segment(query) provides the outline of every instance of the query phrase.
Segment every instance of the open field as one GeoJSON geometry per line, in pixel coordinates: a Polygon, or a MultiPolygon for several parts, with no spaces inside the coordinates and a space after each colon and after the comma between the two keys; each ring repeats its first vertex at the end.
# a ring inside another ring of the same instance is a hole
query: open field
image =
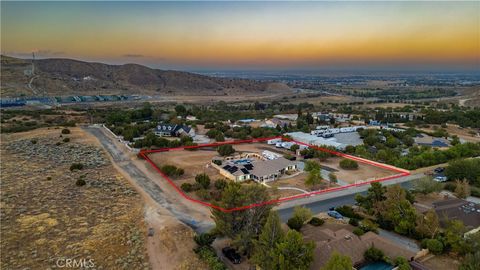
{"type": "Polygon", "coordinates": [[[1,228],[2,268],[11,269],[49,269],[55,267],[57,259],[64,258],[93,259],[96,268],[111,269],[149,269],[149,264],[145,246],[146,238],[146,227],[143,217],[143,204],[139,195],[113,167],[91,137],[86,137],[79,128],[71,128],[71,134],[64,134],[60,138],[60,129],[38,129],[34,131],[2,136],[1,152],[2,156],[1,197],[2,224],[1,228]],[[68,169],[72,163],[83,163],[84,169],[72,171],[68,169]],[[86,184],[82,186],[75,184],[80,179],[84,179],[86,184]],[[70,142],[62,142],[66,138],[70,138],[70,142]]]}
{"type": "Polygon", "coordinates": [[[349,184],[352,184],[361,181],[372,180],[396,174],[395,172],[385,169],[381,168],[371,165],[358,162],[359,169],[347,170],[340,168],[339,162],[343,159],[339,157],[332,157],[334,158],[329,158],[325,161],[320,162],[322,166],[328,167],[329,169],[333,169],[333,171],[337,176],[338,179],[349,184]]]}

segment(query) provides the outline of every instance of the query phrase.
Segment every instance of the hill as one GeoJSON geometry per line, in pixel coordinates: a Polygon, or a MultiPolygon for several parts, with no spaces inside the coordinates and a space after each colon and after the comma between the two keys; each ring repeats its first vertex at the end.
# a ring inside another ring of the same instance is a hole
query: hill
{"type": "Polygon", "coordinates": [[[70,95],[127,94],[164,95],[170,96],[179,95],[213,95],[218,96],[276,92],[289,89],[286,85],[269,82],[261,82],[243,79],[221,78],[206,76],[187,72],[155,69],[136,64],[113,65],[80,61],[69,59],[43,59],[34,61],[34,73],[32,74],[32,61],[10,57],[1,55],[1,96],[7,97],[40,95],[44,93],[49,96],[70,95]]]}

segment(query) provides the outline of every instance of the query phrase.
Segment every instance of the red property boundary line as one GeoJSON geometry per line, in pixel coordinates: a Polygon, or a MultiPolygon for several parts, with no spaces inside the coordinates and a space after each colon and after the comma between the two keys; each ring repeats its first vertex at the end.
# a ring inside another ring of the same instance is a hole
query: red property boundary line
{"type": "Polygon", "coordinates": [[[277,137],[262,138],[243,140],[239,140],[220,142],[190,146],[186,146],[171,148],[164,148],[152,150],[140,150],[139,155],[144,159],[184,198],[192,202],[200,204],[226,213],[231,212],[249,209],[260,206],[275,204],[287,201],[303,198],[320,194],[327,193],[370,184],[374,182],[381,182],[398,178],[410,175],[409,171],[392,166],[365,159],[324,148],[300,142],[281,136],[275,136],[277,137]],[[186,194],[164,173],[160,169],[148,156],[149,154],[154,153],[170,151],[176,151],[188,149],[194,149],[208,147],[214,147],[227,144],[241,144],[248,143],[263,142],[272,139],[281,139],[284,141],[289,141],[315,149],[333,154],[334,155],[353,160],[385,169],[396,172],[397,174],[364,182],[351,184],[343,186],[325,189],[297,195],[285,197],[254,204],[231,208],[225,208],[209,203],[192,198],[186,194]]]}

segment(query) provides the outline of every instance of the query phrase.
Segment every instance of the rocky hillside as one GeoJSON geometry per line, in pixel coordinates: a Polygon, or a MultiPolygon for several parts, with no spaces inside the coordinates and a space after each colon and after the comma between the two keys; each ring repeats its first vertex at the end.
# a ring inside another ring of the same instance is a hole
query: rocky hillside
{"type": "Polygon", "coordinates": [[[86,62],[69,59],[48,59],[34,60],[34,74],[30,74],[32,67],[31,60],[25,60],[1,55],[1,96],[37,95],[45,92],[48,95],[124,94],[173,95],[235,95],[272,92],[288,89],[285,85],[274,83],[263,82],[241,79],[217,78],[185,72],[153,69],[145,66],[135,64],[113,65],[86,62]]]}

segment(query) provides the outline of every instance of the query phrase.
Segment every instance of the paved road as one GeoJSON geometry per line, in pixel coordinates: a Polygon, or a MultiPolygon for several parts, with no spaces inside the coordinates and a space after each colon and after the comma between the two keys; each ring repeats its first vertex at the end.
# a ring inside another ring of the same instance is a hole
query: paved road
{"type": "Polygon", "coordinates": [[[131,177],[150,197],[162,207],[168,210],[179,220],[192,228],[198,232],[205,232],[212,228],[213,224],[203,222],[199,222],[193,219],[187,214],[180,211],[176,205],[167,199],[163,190],[154,182],[143,173],[131,160],[129,156],[120,149],[114,141],[115,139],[109,136],[107,136],[104,129],[100,127],[84,127],[82,128],[99,139],[100,142],[105,149],[111,156],[115,163],[122,169],[131,176],[131,177]]]}
{"type": "MultiPolygon", "coordinates": [[[[328,211],[329,208],[344,205],[355,205],[355,194],[361,194],[365,196],[368,185],[362,189],[357,190],[347,191],[347,194],[343,194],[346,192],[339,191],[313,197],[312,197],[314,201],[308,202],[309,197],[305,203],[301,203],[302,199],[294,201],[287,206],[280,206],[276,208],[282,221],[285,222],[292,216],[295,205],[304,206],[308,208],[315,214],[322,212],[328,211]]],[[[424,175],[414,175],[404,178],[405,181],[400,183],[401,187],[408,189],[412,188],[412,184],[411,181],[419,178],[424,175]]]]}
{"type": "Polygon", "coordinates": [[[379,236],[386,238],[400,246],[401,246],[406,249],[415,253],[416,253],[421,250],[421,249],[415,240],[406,237],[392,232],[381,229],[379,229],[379,236]]]}

